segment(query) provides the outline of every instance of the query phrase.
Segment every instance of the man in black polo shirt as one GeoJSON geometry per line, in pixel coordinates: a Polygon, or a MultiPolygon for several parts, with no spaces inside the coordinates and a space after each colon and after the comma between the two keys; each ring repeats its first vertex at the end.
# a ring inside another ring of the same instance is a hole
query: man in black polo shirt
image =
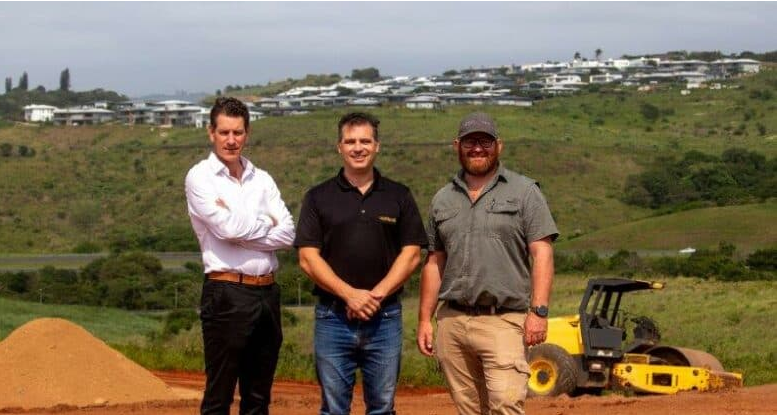
{"type": "Polygon", "coordinates": [[[378,119],[367,113],[350,113],[340,119],[337,149],[343,160],[343,167],[336,176],[310,189],[303,200],[294,247],[299,249],[300,268],[316,283],[314,293],[320,298],[315,310],[316,318],[314,339],[317,372],[322,391],[321,415],[349,414],[357,366],[361,368],[367,413],[373,415],[394,414],[394,397],[399,370],[402,344],[402,320],[399,296],[403,284],[420,263],[420,249],[428,243],[416,204],[409,189],[405,186],[381,176],[373,166],[380,147],[378,139],[378,119]]]}

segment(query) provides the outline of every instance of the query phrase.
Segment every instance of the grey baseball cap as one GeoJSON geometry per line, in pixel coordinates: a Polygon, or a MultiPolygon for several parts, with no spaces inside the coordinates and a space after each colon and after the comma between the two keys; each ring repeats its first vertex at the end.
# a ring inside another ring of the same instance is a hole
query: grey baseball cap
{"type": "Polygon", "coordinates": [[[489,135],[496,139],[498,137],[495,123],[489,115],[479,112],[468,114],[462,121],[461,121],[457,138],[460,139],[469,134],[476,132],[481,132],[489,135]]]}

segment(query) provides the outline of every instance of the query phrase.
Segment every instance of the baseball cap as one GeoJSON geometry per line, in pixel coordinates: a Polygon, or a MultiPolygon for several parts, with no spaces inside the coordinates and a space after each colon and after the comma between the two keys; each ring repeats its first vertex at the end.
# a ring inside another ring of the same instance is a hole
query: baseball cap
{"type": "Polygon", "coordinates": [[[468,114],[462,121],[461,121],[457,138],[460,139],[469,134],[476,132],[481,132],[489,135],[496,139],[498,137],[495,123],[489,115],[479,112],[468,114]]]}

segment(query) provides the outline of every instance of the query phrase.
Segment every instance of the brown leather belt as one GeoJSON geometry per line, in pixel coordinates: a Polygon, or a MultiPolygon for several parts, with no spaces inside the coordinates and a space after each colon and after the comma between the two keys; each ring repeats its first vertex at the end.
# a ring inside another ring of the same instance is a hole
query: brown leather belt
{"type": "Polygon", "coordinates": [[[208,279],[220,281],[224,281],[237,283],[246,285],[259,286],[266,286],[274,283],[274,274],[270,273],[262,275],[254,275],[230,272],[212,272],[208,274],[208,279]]]}
{"type": "Polygon", "coordinates": [[[483,315],[496,315],[513,312],[524,312],[527,310],[518,310],[502,307],[479,305],[469,306],[453,301],[445,301],[449,308],[474,316],[483,315]]]}

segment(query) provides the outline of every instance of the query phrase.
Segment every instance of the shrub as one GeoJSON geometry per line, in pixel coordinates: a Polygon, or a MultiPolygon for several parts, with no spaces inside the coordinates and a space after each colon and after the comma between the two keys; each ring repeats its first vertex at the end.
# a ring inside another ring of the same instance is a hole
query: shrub
{"type": "Polygon", "coordinates": [[[748,256],[745,263],[752,269],[757,270],[777,272],[777,248],[771,248],[769,249],[757,250],[748,256]]]}
{"type": "Polygon", "coordinates": [[[640,112],[645,120],[652,123],[656,121],[660,117],[661,113],[660,109],[654,105],[647,103],[642,103],[640,106],[640,112]]]}
{"type": "Polygon", "coordinates": [[[189,331],[195,323],[199,320],[199,315],[194,309],[179,309],[172,311],[166,315],[162,332],[162,335],[167,337],[178,334],[181,331],[189,331]]]}

